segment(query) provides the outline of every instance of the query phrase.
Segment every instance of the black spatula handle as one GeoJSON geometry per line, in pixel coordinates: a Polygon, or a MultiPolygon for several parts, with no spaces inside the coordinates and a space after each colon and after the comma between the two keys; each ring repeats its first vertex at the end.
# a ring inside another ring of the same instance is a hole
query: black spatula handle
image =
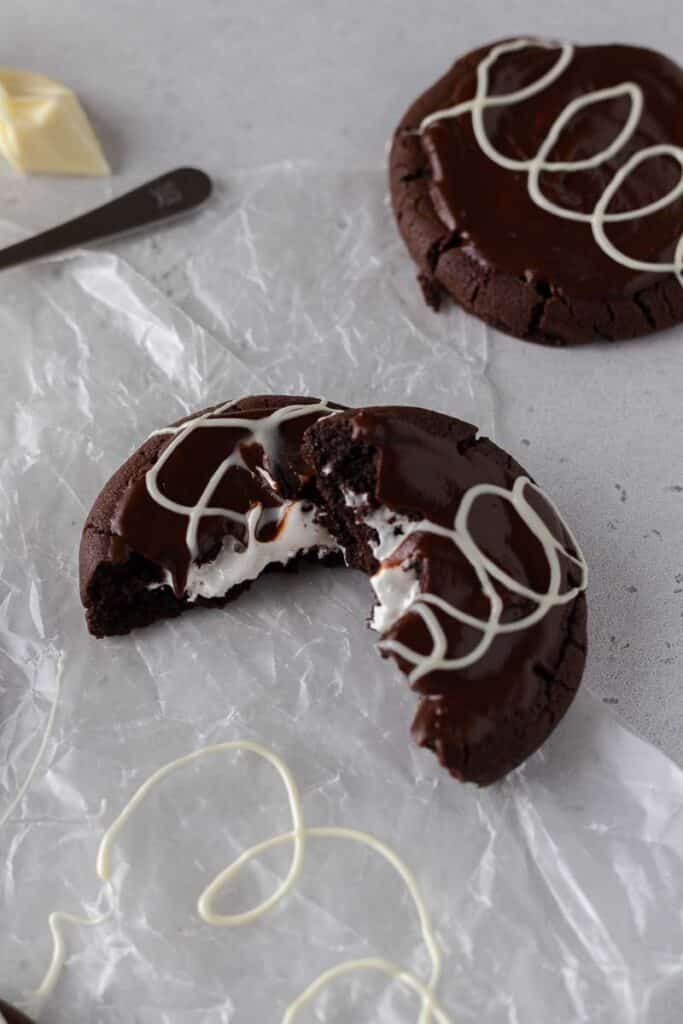
{"type": "Polygon", "coordinates": [[[204,201],[210,194],[212,187],[211,179],[203,171],[192,168],[180,168],[163,175],[93,210],[39,234],[0,250],[0,270],[31,260],[158,222],[192,209],[204,201]]]}

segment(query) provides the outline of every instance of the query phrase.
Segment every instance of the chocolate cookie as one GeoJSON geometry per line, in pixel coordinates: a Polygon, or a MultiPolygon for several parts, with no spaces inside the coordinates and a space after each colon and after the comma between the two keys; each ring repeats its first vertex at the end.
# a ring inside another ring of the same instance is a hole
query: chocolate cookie
{"type": "Polygon", "coordinates": [[[395,133],[390,158],[391,195],[400,231],[417,265],[426,300],[437,309],[445,292],[471,313],[515,336],[554,345],[633,337],[683,322],[683,70],[655,51],[629,46],[575,46],[532,40],[515,40],[491,45],[468,54],[409,108],[395,133]]]}
{"type": "Polygon", "coordinates": [[[198,604],[220,603],[234,596],[265,568],[304,556],[344,556],[346,563],[367,573],[377,598],[371,625],[380,633],[380,652],[394,658],[420,699],[412,732],[417,742],[432,749],[455,777],[485,785],[498,779],[538,748],[566,711],[582,678],[586,640],[585,565],[574,540],[551,503],[510,457],[464,422],[424,409],[389,407],[349,410],[314,399],[251,397],[204,412],[150,437],[105,486],[86,522],[81,548],[81,587],[89,628],[97,636],[123,632],[198,604]]]}
{"type": "Polygon", "coordinates": [[[11,1005],[0,999],[0,1024],[33,1024],[33,1022],[24,1014],[11,1005]]]}

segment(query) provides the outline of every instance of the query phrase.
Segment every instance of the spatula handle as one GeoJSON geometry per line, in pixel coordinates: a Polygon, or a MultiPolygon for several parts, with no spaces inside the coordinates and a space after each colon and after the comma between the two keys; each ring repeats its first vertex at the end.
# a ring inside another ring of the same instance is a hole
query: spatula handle
{"type": "Polygon", "coordinates": [[[163,175],[91,211],[27,239],[0,250],[0,270],[31,260],[158,222],[193,209],[209,197],[212,187],[211,179],[202,171],[192,168],[180,168],[163,175]]]}

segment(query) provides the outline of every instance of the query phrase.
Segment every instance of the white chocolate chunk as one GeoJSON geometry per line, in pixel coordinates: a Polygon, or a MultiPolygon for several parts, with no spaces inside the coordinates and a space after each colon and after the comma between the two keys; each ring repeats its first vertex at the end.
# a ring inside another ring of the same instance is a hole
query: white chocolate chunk
{"type": "Polygon", "coordinates": [[[22,173],[98,176],[108,175],[110,170],[95,133],[75,94],[68,88],[40,74],[0,67],[0,150],[14,168],[22,173]]]}

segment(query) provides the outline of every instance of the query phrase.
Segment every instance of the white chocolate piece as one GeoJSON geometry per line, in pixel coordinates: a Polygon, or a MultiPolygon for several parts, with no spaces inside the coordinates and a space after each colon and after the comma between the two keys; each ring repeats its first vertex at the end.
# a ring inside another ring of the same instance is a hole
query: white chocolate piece
{"type": "Polygon", "coordinates": [[[565,173],[597,168],[617,154],[628,142],[635,132],[643,110],[643,90],[634,82],[623,82],[610,88],[592,91],[569,102],[557,117],[533,158],[519,161],[497,151],[486,134],[484,114],[488,108],[514,105],[539,93],[559,78],[572,60],[574,48],[570,43],[558,44],[523,38],[494,46],[477,67],[477,89],[474,98],[428,115],[420,124],[420,134],[437,121],[470,113],[476,141],[488,158],[506,170],[526,172],[529,196],[536,205],[563,219],[587,223],[597,244],[614,261],[635,271],[672,272],[683,287],[683,232],[679,237],[672,262],[652,262],[635,259],[618,249],[606,236],[604,225],[608,223],[633,220],[665,208],[683,195],[683,147],[667,144],[647,146],[631,156],[613,176],[598,199],[591,213],[583,213],[555,204],[543,194],[539,181],[541,173],[565,173]],[[572,161],[551,161],[547,159],[565,126],[579,110],[599,102],[625,95],[630,101],[629,114],[619,133],[611,143],[589,158],[572,161]],[[660,199],[628,211],[617,213],[607,213],[612,199],[632,171],[645,160],[662,155],[669,156],[678,162],[681,173],[678,183],[660,199]],[[489,95],[489,71],[501,55],[531,47],[560,50],[557,61],[545,74],[522,89],[507,94],[489,95]]]}
{"type": "Polygon", "coordinates": [[[66,175],[107,176],[110,170],[94,131],[75,94],[65,86],[40,74],[0,67],[0,150],[15,169],[24,173],[66,175]]]}
{"type": "Polygon", "coordinates": [[[104,892],[110,900],[110,910],[89,919],[56,912],[48,916],[53,943],[53,954],[49,969],[39,987],[28,999],[27,1005],[40,1005],[54,988],[64,963],[65,949],[61,923],[94,925],[106,920],[113,911],[116,896],[111,881],[111,854],[117,836],[154,788],[176,770],[205,756],[226,751],[247,751],[264,759],[276,769],[286,791],[292,822],[292,829],[260,842],[245,850],[207,885],[199,897],[197,906],[199,915],[207,924],[219,927],[238,927],[250,923],[264,915],[292,890],[303,866],[306,840],[311,837],[349,840],[366,846],[381,856],[396,872],[406,886],[415,907],[423,939],[429,954],[431,965],[429,980],[425,983],[408,970],[386,959],[374,957],[346,961],[320,974],[287,1008],[281,1024],[293,1024],[301,1009],[331,982],[355,971],[380,971],[420,996],[421,1006],[418,1024],[452,1024],[436,1001],[435,992],[441,973],[442,955],[415,876],[393,849],[371,834],[350,828],[305,826],[298,786],[286,763],[274,752],[252,741],[235,740],[207,746],[176,759],[154,772],[138,789],[103,836],[97,855],[96,870],[105,887],[104,892]],[[214,910],[214,903],[228,882],[236,876],[245,865],[265,851],[286,843],[292,843],[292,859],[286,876],[270,896],[249,910],[235,914],[221,914],[214,910]]]}

